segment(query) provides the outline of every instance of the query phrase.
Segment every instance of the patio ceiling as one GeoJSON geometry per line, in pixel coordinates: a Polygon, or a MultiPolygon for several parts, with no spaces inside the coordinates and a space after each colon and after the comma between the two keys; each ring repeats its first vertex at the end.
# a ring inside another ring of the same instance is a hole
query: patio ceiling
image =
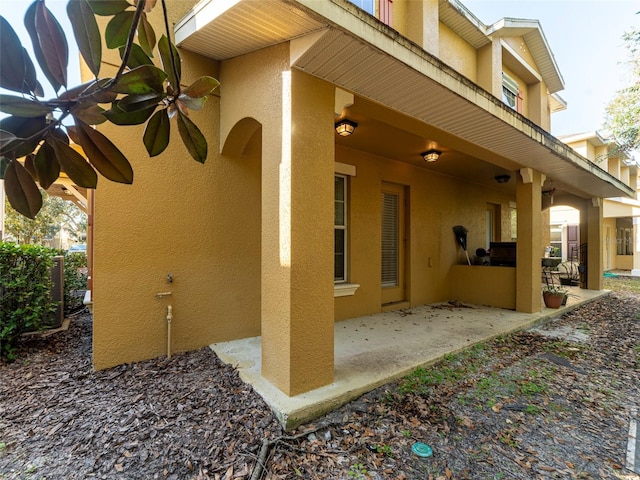
{"type": "Polygon", "coordinates": [[[337,141],[348,146],[397,160],[421,165],[439,172],[477,182],[492,183],[495,175],[530,167],[544,173],[558,193],[566,192],[583,198],[633,196],[632,189],[558,140],[440,61],[346,0],[319,1],[315,0],[206,0],[197,5],[176,27],[176,40],[180,47],[221,61],[285,41],[292,41],[292,67],[325,80],[355,94],[358,100],[347,113],[360,123],[358,134],[337,141]],[[443,151],[442,161],[427,165],[419,159],[419,152],[432,146],[443,151]],[[375,105],[387,107],[383,115],[375,105]]]}

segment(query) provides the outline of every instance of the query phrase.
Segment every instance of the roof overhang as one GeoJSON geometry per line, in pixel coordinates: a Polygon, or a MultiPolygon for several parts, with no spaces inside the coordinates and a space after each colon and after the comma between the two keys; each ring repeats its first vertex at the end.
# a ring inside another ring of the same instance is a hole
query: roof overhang
{"type": "Polygon", "coordinates": [[[472,145],[477,158],[492,163],[505,160],[522,168],[533,168],[554,179],[555,186],[582,198],[632,196],[634,192],[631,188],[579,154],[472,82],[398,33],[346,0],[204,0],[176,25],[176,42],[180,47],[219,60],[230,58],[286,41],[293,41],[291,66],[447,133],[466,145],[472,145]]]}
{"type": "Polygon", "coordinates": [[[564,89],[564,82],[554,57],[538,20],[530,20],[510,18],[503,18],[487,28],[487,35],[492,36],[497,35],[501,37],[521,37],[523,38],[536,65],[541,75],[545,82],[550,93],[555,93],[564,89]]]}

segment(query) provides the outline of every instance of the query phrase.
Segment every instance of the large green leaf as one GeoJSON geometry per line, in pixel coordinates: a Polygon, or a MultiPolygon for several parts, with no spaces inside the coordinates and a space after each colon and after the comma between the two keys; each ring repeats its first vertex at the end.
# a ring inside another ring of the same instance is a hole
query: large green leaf
{"type": "Polygon", "coordinates": [[[94,104],[88,104],[86,107],[81,104],[76,108],[71,111],[72,115],[73,115],[79,118],[84,122],[90,125],[98,125],[103,123],[107,120],[104,115],[104,109],[98,105],[94,104]]]}
{"type": "Polygon", "coordinates": [[[38,179],[37,174],[35,169],[34,160],[35,156],[34,154],[30,154],[25,157],[24,158],[24,163],[23,165],[32,177],[33,179],[37,181],[38,179]]]}
{"type": "Polygon", "coordinates": [[[60,165],[57,160],[55,152],[52,146],[45,141],[40,147],[35,157],[34,165],[38,181],[41,187],[46,190],[59,178],[60,172],[60,165]]]}
{"type": "MultiPolygon", "coordinates": [[[[127,66],[132,69],[142,65],[152,65],[153,61],[151,59],[143,50],[140,46],[135,43],[131,45],[131,49],[129,55],[127,66]]],[[[121,46],[119,49],[120,58],[123,59],[124,55],[125,47],[121,46]]]]}
{"type": "Polygon", "coordinates": [[[139,44],[146,55],[153,56],[153,50],[155,46],[156,42],[156,37],[153,28],[149,22],[147,18],[146,13],[142,13],[138,27],[137,31],[139,44]]]}
{"type": "Polygon", "coordinates": [[[42,196],[35,182],[29,173],[17,160],[13,160],[8,165],[4,174],[4,181],[5,191],[8,199],[13,208],[24,216],[33,219],[36,215],[42,206],[42,196]]]}
{"type": "Polygon", "coordinates": [[[42,87],[38,81],[36,76],[36,72],[35,67],[26,49],[24,48],[22,49],[25,68],[25,82],[29,90],[38,96],[42,97],[44,94],[42,87]]]}
{"type": "Polygon", "coordinates": [[[183,94],[181,94],[178,99],[181,104],[189,109],[194,110],[200,110],[203,108],[204,104],[208,97],[193,98],[183,94]]]}
{"type": "Polygon", "coordinates": [[[66,87],[67,83],[68,47],[66,37],[62,28],[57,20],[43,2],[37,2],[35,10],[35,27],[40,48],[47,66],[51,74],[59,84],[66,87]]]}
{"type": "Polygon", "coordinates": [[[115,15],[123,11],[132,5],[125,0],[87,0],[91,8],[96,15],[104,16],[108,16],[115,15]]]}
{"type": "Polygon", "coordinates": [[[198,128],[188,117],[178,110],[177,115],[177,120],[179,132],[184,143],[190,155],[197,161],[201,163],[205,162],[207,155],[207,143],[205,138],[198,128]]]}
{"type": "Polygon", "coordinates": [[[40,117],[52,112],[52,108],[35,101],[22,97],[18,97],[4,94],[0,94],[0,111],[8,114],[26,118],[31,117],[40,117]]]}
{"type": "Polygon", "coordinates": [[[140,94],[155,93],[159,94],[163,92],[163,83],[167,76],[165,72],[158,68],[152,65],[142,65],[131,70],[123,74],[114,85],[111,86],[111,90],[118,93],[131,94],[140,94]]]}
{"type": "Polygon", "coordinates": [[[147,109],[158,106],[164,97],[164,94],[157,95],[159,94],[149,93],[151,94],[135,95],[128,95],[117,102],[118,107],[125,112],[134,112],[147,109]]]}
{"type": "Polygon", "coordinates": [[[95,171],[82,155],[80,154],[70,146],[57,138],[51,136],[46,139],[53,149],[57,160],[62,169],[76,185],[87,188],[95,188],[97,184],[97,175],[95,171]]]}
{"type": "Polygon", "coordinates": [[[129,162],[116,146],[100,132],[92,128],[88,125],[77,119],[76,120],[76,132],[78,135],[79,143],[82,147],[92,165],[106,178],[115,182],[130,184],[133,182],[133,171],[129,162]]]}
{"type": "Polygon", "coordinates": [[[208,95],[212,93],[219,85],[219,81],[214,78],[210,76],[202,76],[181,92],[184,94],[192,98],[200,98],[208,95]]]}
{"type": "Polygon", "coordinates": [[[119,125],[139,125],[145,123],[153,113],[156,107],[154,106],[146,109],[133,112],[126,112],[119,108],[117,104],[111,107],[111,109],[104,112],[103,115],[112,123],[119,125]]]}
{"type": "Polygon", "coordinates": [[[16,140],[17,138],[14,134],[5,130],[0,130],[0,150],[11,143],[12,142],[16,140]]]}
{"type": "Polygon", "coordinates": [[[169,41],[165,35],[163,35],[158,42],[158,48],[163,68],[167,75],[168,81],[175,92],[179,91],[179,86],[181,78],[181,62],[179,54],[174,45],[169,41]],[[171,61],[171,55],[172,53],[174,62],[171,61]],[[173,66],[175,63],[175,71],[173,66]]]}
{"type": "Polygon", "coordinates": [[[58,97],[63,100],[76,100],[80,99],[100,103],[112,103],[117,97],[117,93],[102,88],[111,80],[107,78],[94,80],[65,91],[58,97]]]}
{"type": "Polygon", "coordinates": [[[120,47],[126,44],[128,39],[129,33],[136,13],[132,11],[122,11],[114,16],[107,25],[105,32],[105,39],[107,47],[111,49],[120,47]]]}
{"type": "Polygon", "coordinates": [[[0,15],[0,87],[10,90],[19,92],[28,93],[29,89],[25,80],[26,68],[25,60],[23,54],[23,48],[18,36],[5,18],[0,15]]]}
{"type": "Polygon", "coordinates": [[[37,146],[46,133],[47,124],[45,117],[36,117],[26,118],[14,116],[9,116],[0,120],[0,130],[4,130],[15,135],[18,139],[4,146],[0,150],[0,155],[6,155],[9,151],[18,158],[26,155],[32,152],[37,146]],[[33,137],[31,140],[24,140],[33,137]]]}
{"type": "Polygon", "coordinates": [[[97,77],[100,70],[101,62],[102,48],[101,36],[94,13],[86,0],[75,0],[67,3],[67,12],[71,23],[78,48],[85,62],[93,74],[97,77]]]}
{"type": "Polygon", "coordinates": [[[170,137],[170,123],[167,111],[166,109],[162,109],[154,114],[146,126],[143,138],[143,141],[150,157],[156,156],[164,151],[168,145],[170,137]]]}
{"type": "Polygon", "coordinates": [[[35,22],[37,1],[34,1],[26,11],[24,19],[24,24],[30,37],[35,57],[43,73],[56,92],[60,89],[61,85],[52,74],[48,66],[39,42],[38,33],[35,22]]]}

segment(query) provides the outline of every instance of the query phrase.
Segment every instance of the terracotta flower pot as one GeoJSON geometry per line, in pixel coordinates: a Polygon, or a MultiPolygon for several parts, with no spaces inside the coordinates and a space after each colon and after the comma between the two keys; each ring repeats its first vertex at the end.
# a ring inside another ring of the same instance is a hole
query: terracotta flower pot
{"type": "Polygon", "coordinates": [[[565,296],[564,294],[560,294],[549,292],[543,292],[543,297],[545,306],[549,308],[553,308],[557,309],[561,306],[565,296]]]}

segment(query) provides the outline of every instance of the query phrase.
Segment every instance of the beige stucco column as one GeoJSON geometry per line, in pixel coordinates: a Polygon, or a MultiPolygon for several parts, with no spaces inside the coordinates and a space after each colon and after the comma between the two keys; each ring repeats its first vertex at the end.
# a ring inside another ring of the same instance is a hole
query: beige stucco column
{"type": "Polygon", "coordinates": [[[262,309],[262,375],[286,394],[293,396],[333,382],[334,323],[333,302],[333,235],[334,143],[334,88],[325,82],[294,70],[281,72],[281,89],[271,94],[282,96],[281,111],[274,111],[272,115],[281,117],[281,128],[277,130],[265,126],[263,133],[262,179],[262,269],[261,273],[262,309]]]}
{"type": "Polygon", "coordinates": [[[631,271],[631,276],[640,276],[640,217],[633,217],[633,233],[632,231],[634,241],[633,246],[633,267],[631,271]]]}
{"type": "Polygon", "coordinates": [[[603,200],[600,198],[593,198],[588,201],[586,210],[587,216],[587,235],[586,239],[587,247],[587,283],[586,288],[593,290],[601,290],[603,287],[603,262],[602,255],[603,233],[603,209],[602,204],[603,200]]]}
{"type": "Polygon", "coordinates": [[[539,312],[542,306],[541,293],[542,219],[541,211],[542,203],[541,191],[544,178],[541,173],[529,168],[522,168],[517,178],[516,192],[517,214],[517,234],[516,311],[528,313],[539,312]]]}

